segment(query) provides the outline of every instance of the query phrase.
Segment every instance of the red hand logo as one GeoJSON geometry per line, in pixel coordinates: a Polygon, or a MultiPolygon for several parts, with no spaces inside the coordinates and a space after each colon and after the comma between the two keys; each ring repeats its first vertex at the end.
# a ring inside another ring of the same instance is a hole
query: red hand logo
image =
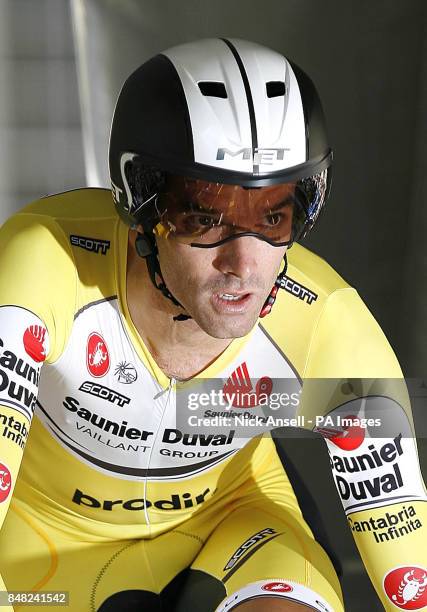
{"type": "Polygon", "coordinates": [[[223,387],[223,392],[232,406],[239,408],[252,408],[258,405],[262,399],[260,395],[268,397],[271,393],[273,385],[272,380],[268,377],[263,377],[258,381],[254,391],[252,382],[248,371],[246,362],[244,362],[234,370],[223,387]]]}
{"type": "MultiPolygon", "coordinates": [[[[344,431],[330,438],[330,441],[343,450],[353,450],[359,447],[363,443],[365,436],[365,429],[357,424],[353,425],[343,426],[344,431]]],[[[347,419],[358,420],[358,416],[350,415],[345,417],[347,419]]]]}
{"type": "Polygon", "coordinates": [[[35,361],[39,363],[46,359],[46,350],[45,341],[47,340],[46,335],[46,329],[39,325],[32,325],[25,330],[23,338],[23,342],[26,353],[35,361]]]}

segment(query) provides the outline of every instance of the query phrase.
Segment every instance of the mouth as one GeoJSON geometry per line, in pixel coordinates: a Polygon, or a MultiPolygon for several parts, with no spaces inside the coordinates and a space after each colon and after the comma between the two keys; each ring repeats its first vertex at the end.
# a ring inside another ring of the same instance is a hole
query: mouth
{"type": "Polygon", "coordinates": [[[238,301],[242,299],[247,295],[249,295],[249,293],[219,293],[218,296],[221,299],[228,301],[238,301]]]}
{"type": "Polygon", "coordinates": [[[219,292],[212,294],[211,301],[215,310],[221,314],[234,313],[240,314],[248,310],[250,304],[253,298],[253,294],[247,292],[243,293],[233,292],[219,292]]]}

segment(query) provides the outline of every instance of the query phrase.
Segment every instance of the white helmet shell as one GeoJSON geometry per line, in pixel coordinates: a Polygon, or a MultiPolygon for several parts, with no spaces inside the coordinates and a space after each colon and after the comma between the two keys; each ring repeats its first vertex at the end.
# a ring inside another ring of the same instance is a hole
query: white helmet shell
{"type": "Polygon", "coordinates": [[[260,45],[235,39],[225,41],[218,39],[207,39],[202,48],[195,51],[195,43],[184,44],[164,52],[174,66],[180,78],[184,91],[193,132],[194,158],[197,163],[246,173],[273,172],[301,164],[306,161],[306,142],[304,112],[299,88],[291,65],[283,56],[260,45]],[[202,94],[203,90],[214,93],[216,89],[210,84],[223,85],[216,90],[225,97],[202,94]],[[276,95],[267,95],[274,87],[276,95]]]}

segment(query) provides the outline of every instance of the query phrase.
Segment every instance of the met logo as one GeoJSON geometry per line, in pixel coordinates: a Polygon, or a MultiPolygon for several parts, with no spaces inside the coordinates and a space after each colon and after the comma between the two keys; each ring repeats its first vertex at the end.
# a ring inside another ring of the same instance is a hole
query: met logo
{"type": "Polygon", "coordinates": [[[243,160],[253,160],[253,163],[259,165],[273,165],[275,161],[283,160],[285,152],[291,150],[288,148],[257,148],[245,147],[235,150],[231,150],[225,147],[220,147],[217,151],[216,160],[224,160],[226,156],[233,157],[239,157],[243,160]]]}

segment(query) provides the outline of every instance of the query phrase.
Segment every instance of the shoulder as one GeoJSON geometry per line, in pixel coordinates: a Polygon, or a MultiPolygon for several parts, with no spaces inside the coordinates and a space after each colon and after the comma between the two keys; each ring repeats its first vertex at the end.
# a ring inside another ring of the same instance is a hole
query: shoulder
{"type": "Polygon", "coordinates": [[[262,320],[261,324],[294,364],[301,377],[335,377],[347,376],[377,377],[400,376],[400,369],[393,351],[385,335],[355,288],[351,286],[323,259],[300,245],[294,245],[288,254],[289,265],[283,288],[279,293],[277,301],[270,315],[262,320]]]}
{"type": "Polygon", "coordinates": [[[114,217],[115,214],[113,202],[110,190],[101,188],[81,188],[46,196],[28,204],[17,213],[18,215],[29,214],[44,215],[59,219],[64,218],[73,218],[114,217]]]}
{"type": "Polygon", "coordinates": [[[350,286],[327,261],[308,249],[296,243],[288,252],[288,271],[287,276],[291,278],[301,285],[307,285],[310,290],[315,293],[318,299],[325,299],[336,290],[344,288],[349,288],[350,286]]]}
{"type": "Polygon", "coordinates": [[[15,308],[15,313],[31,312],[41,320],[47,328],[51,339],[52,355],[57,356],[62,350],[70,331],[74,315],[80,304],[78,300],[79,286],[78,269],[72,241],[72,235],[91,237],[94,228],[107,227],[109,236],[117,218],[112,204],[111,191],[98,189],[81,189],[42,198],[26,206],[6,221],[0,229],[0,306],[8,305],[15,308]]]}
{"type": "Polygon", "coordinates": [[[46,234],[44,229],[48,228],[56,234],[60,235],[62,226],[76,221],[80,227],[84,226],[85,220],[88,224],[101,219],[110,219],[115,220],[117,216],[114,211],[113,203],[110,191],[106,189],[90,188],[83,188],[43,197],[25,206],[12,216],[1,226],[0,231],[3,238],[10,237],[20,232],[26,232],[46,234]]]}

